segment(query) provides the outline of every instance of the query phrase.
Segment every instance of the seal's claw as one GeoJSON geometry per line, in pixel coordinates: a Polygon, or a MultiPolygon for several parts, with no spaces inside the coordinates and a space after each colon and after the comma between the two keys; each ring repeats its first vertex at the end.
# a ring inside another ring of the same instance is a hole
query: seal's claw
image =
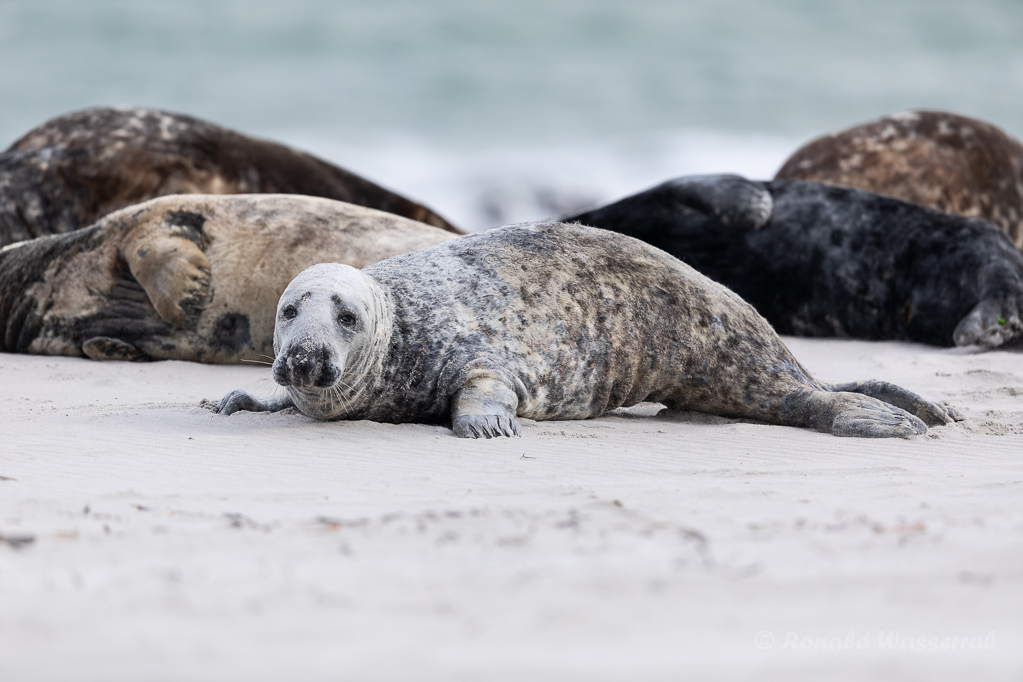
{"type": "Polygon", "coordinates": [[[452,424],[452,429],[457,436],[465,438],[492,438],[502,436],[520,436],[520,426],[518,420],[511,416],[488,415],[461,415],[454,418],[452,424]]]}

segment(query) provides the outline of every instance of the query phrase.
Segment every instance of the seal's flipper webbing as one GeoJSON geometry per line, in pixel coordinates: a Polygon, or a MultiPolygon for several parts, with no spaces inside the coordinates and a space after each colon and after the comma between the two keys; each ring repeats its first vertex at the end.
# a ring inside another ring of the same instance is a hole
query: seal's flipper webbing
{"type": "Polygon", "coordinates": [[[210,280],[210,264],[202,249],[205,240],[202,230],[203,217],[197,214],[186,214],[196,218],[189,220],[183,219],[179,212],[170,212],[159,221],[146,222],[126,234],[120,248],[121,254],[127,263],[132,274],[142,286],[159,315],[168,322],[182,329],[192,329],[212,296],[210,280]]]}

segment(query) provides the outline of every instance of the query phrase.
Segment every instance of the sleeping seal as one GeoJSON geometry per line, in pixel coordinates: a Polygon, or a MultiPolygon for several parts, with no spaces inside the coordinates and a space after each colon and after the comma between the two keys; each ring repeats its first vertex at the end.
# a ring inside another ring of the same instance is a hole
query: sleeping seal
{"type": "Polygon", "coordinates": [[[227,364],[271,355],[275,304],[290,280],[307,266],[329,259],[362,267],[392,255],[442,242],[455,236],[450,232],[388,213],[326,199],[293,195],[189,195],[166,196],[118,211],[79,231],[16,243],[0,250],[0,351],[125,360],[174,359],[227,364]]]}
{"type": "Polygon", "coordinates": [[[957,214],[983,218],[995,224],[1009,235],[1018,249],[1023,249],[1023,144],[995,126],[979,120],[943,111],[909,111],[885,117],[813,140],[795,152],[778,171],[776,178],[823,182],[862,188],[957,214]]]}
{"type": "Polygon", "coordinates": [[[434,212],[354,174],[308,154],[268,141],[252,138],[188,116],[141,108],[96,108],[65,114],[30,131],[0,155],[0,246],[30,238],[73,231],[89,225],[110,212],[160,196],[195,193],[216,194],[274,193],[319,196],[377,209],[461,233],[434,212]]]}
{"type": "Polygon", "coordinates": [[[584,419],[643,401],[658,401],[669,407],[812,428],[842,436],[909,436],[952,420],[946,410],[894,385],[876,381],[828,387],[802,369],[766,321],[737,295],[664,252],[629,237],[587,227],[555,224],[514,225],[458,238],[430,248],[384,260],[361,271],[346,265],[325,263],[310,267],[289,284],[278,304],[274,340],[273,378],[287,390],[283,398],[262,400],[242,391],[230,392],[217,406],[222,415],[242,410],[275,411],[291,406],[316,420],[363,419],[385,422],[450,422],[458,437],[488,437],[519,434],[518,416],[536,420],[584,419]]]}
{"type": "Polygon", "coordinates": [[[994,225],[854,188],[797,181],[752,182],[735,175],[682,177],[598,209],[564,219],[631,235],[663,249],[742,296],[782,334],[904,340],[943,346],[974,344],[990,348],[1023,338],[1023,257],[994,225]]]}

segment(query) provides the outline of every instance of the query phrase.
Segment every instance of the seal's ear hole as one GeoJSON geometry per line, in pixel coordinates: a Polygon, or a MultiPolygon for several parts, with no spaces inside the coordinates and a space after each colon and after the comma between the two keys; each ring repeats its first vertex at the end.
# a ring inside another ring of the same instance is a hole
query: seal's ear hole
{"type": "Polygon", "coordinates": [[[294,319],[297,315],[297,308],[293,305],[289,304],[282,309],[281,314],[281,318],[285,320],[290,320],[294,319]]]}
{"type": "Polygon", "coordinates": [[[337,320],[340,325],[351,328],[355,326],[357,322],[357,317],[353,313],[346,311],[339,313],[337,320]]]}

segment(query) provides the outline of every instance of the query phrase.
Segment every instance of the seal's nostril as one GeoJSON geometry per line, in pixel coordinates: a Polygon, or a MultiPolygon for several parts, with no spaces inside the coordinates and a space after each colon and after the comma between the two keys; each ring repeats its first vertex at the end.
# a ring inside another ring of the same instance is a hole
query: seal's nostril
{"type": "Polygon", "coordinates": [[[307,356],[297,360],[294,364],[293,369],[293,373],[301,377],[308,377],[312,372],[314,365],[313,361],[307,356]]]}

